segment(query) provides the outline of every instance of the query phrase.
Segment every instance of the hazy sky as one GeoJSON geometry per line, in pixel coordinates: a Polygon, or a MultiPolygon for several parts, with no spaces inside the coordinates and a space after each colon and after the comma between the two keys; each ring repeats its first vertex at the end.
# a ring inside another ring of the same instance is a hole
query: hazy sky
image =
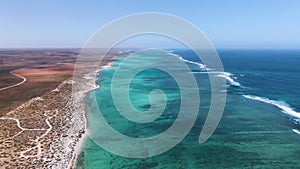
{"type": "MultiPolygon", "coordinates": [[[[82,47],[91,35],[101,27],[113,20],[123,16],[139,12],[161,12],[173,14],[188,20],[202,30],[217,48],[229,47],[230,48],[300,48],[300,0],[252,0],[248,1],[238,0],[210,0],[204,1],[196,0],[192,1],[166,0],[119,0],[95,1],[53,0],[49,1],[29,0],[25,1],[9,0],[0,0],[0,48],[37,47],[41,48],[70,47],[82,47]]],[[[141,47],[149,42],[140,42],[141,47]]]]}

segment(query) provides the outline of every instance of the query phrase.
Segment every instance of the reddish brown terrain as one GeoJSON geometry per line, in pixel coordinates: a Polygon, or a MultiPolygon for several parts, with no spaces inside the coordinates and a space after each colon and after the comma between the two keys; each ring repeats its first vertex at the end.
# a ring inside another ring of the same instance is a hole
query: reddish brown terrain
{"type": "Polygon", "coordinates": [[[22,103],[30,99],[43,94],[49,91],[57,86],[63,81],[71,77],[73,73],[74,64],[76,60],[79,50],[77,49],[51,49],[17,50],[10,49],[6,50],[2,49],[0,52],[0,116],[7,112],[12,110],[22,103]],[[19,85],[17,84],[23,81],[22,77],[26,78],[26,82],[19,85]]]}
{"type": "Polygon", "coordinates": [[[74,167],[74,162],[86,135],[85,109],[84,100],[86,93],[96,88],[94,78],[98,69],[107,67],[112,60],[111,56],[103,59],[100,65],[95,61],[102,55],[89,54],[84,57],[88,57],[88,61],[76,62],[78,56],[79,50],[75,49],[48,49],[8,50],[1,49],[0,52],[0,136],[0,168],[14,169],[15,168],[70,168],[74,167]],[[77,77],[76,83],[71,77],[77,77]],[[76,98],[72,97],[72,93],[75,93],[76,98]],[[76,65],[76,71],[73,69],[76,65]]]}

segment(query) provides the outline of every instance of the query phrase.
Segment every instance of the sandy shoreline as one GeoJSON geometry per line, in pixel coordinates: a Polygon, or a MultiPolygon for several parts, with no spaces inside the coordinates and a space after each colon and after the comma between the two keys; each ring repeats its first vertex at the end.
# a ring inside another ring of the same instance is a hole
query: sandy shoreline
{"type": "Polygon", "coordinates": [[[17,168],[21,166],[28,168],[55,168],[59,169],[66,168],[74,168],[76,164],[77,158],[81,151],[88,136],[85,101],[88,93],[100,87],[96,82],[96,75],[102,70],[112,67],[113,57],[103,61],[102,65],[90,67],[84,67],[78,73],[73,75],[73,79],[68,79],[63,81],[55,88],[46,93],[33,98],[20,105],[12,110],[5,113],[0,119],[0,126],[2,126],[0,132],[0,166],[4,168],[17,168]],[[74,76],[77,76],[78,80],[76,83],[78,88],[74,91],[74,76]]]}
{"type": "Polygon", "coordinates": [[[84,96],[82,100],[82,104],[84,104],[84,111],[83,118],[85,123],[84,130],[85,131],[81,138],[80,137],[76,144],[74,150],[75,150],[73,156],[69,165],[67,168],[71,169],[75,167],[76,165],[77,160],[78,156],[81,152],[82,148],[84,145],[86,138],[87,140],[88,135],[87,122],[86,115],[87,111],[84,102],[89,93],[90,92],[99,88],[101,87],[95,83],[95,76],[101,71],[112,67],[112,62],[108,62],[107,64],[102,66],[97,70],[91,73],[85,74],[83,78],[87,80],[90,80],[90,82],[88,82],[89,86],[93,86],[91,88],[86,91],[82,92],[84,93],[84,96]]]}

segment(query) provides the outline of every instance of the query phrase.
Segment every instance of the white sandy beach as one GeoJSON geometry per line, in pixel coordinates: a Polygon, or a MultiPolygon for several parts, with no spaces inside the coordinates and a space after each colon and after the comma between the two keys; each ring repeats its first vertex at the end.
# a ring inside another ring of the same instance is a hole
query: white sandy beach
{"type": "Polygon", "coordinates": [[[78,102],[83,105],[79,107],[82,108],[75,113],[79,115],[81,114],[83,115],[84,123],[85,123],[84,128],[85,133],[81,135],[83,136],[77,140],[74,148],[74,152],[72,156],[71,162],[69,164],[67,168],[74,168],[76,164],[77,158],[77,157],[80,153],[83,145],[84,145],[85,141],[88,136],[88,129],[86,128],[87,120],[85,116],[86,112],[86,108],[84,104],[84,101],[87,95],[90,91],[98,89],[100,86],[95,83],[97,73],[104,69],[107,69],[112,67],[112,66],[111,62],[108,62],[108,64],[100,67],[98,70],[92,72],[85,75],[84,74],[85,83],[82,91],[79,91],[78,95],[75,96],[79,96],[78,101],[75,101],[74,104],[77,104],[78,102]]]}

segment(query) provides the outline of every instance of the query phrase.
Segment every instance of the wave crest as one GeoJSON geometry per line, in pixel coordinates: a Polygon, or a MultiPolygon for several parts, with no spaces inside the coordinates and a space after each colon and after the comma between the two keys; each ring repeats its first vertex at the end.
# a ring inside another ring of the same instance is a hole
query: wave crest
{"type": "Polygon", "coordinates": [[[265,98],[256,96],[248,95],[242,95],[246,98],[262,102],[274,105],[275,106],[282,110],[282,112],[296,118],[300,119],[300,113],[293,110],[289,105],[284,102],[280,101],[270,100],[269,98],[265,98]]]}
{"type": "MultiPolygon", "coordinates": [[[[227,81],[231,86],[240,87],[241,85],[240,83],[234,80],[235,79],[237,79],[234,75],[228,72],[191,72],[194,73],[216,73],[218,77],[222,77],[226,79],[227,81]]],[[[202,70],[210,70],[206,65],[196,62],[195,62],[188,60],[184,59],[181,57],[175,54],[173,54],[171,55],[176,56],[183,61],[187,63],[198,65],[202,70]]]]}
{"type": "MultiPolygon", "coordinates": [[[[202,69],[206,69],[207,66],[203,64],[196,62],[191,61],[189,60],[183,59],[183,58],[179,56],[179,60],[180,59],[185,62],[197,65],[202,69]]],[[[178,55],[177,54],[177,56],[178,56],[178,55]]]]}
{"type": "Polygon", "coordinates": [[[233,76],[233,74],[226,72],[218,72],[220,73],[216,76],[221,77],[222,77],[226,79],[230,84],[230,85],[238,87],[242,86],[241,85],[240,83],[234,80],[235,79],[237,78],[233,76]]]}

